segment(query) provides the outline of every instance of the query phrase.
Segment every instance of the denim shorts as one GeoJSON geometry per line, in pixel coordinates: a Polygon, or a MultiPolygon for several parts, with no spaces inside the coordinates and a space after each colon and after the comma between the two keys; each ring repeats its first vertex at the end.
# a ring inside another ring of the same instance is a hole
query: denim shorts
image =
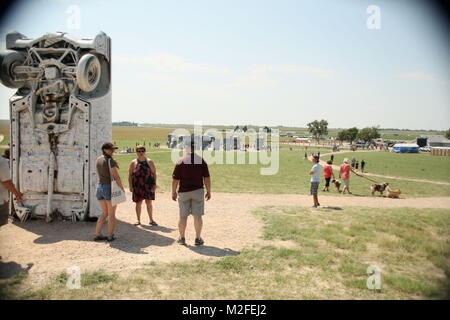
{"type": "Polygon", "coordinates": [[[111,201],[111,184],[99,184],[97,185],[96,194],[97,200],[101,201],[103,200],[107,201],[111,201]]]}

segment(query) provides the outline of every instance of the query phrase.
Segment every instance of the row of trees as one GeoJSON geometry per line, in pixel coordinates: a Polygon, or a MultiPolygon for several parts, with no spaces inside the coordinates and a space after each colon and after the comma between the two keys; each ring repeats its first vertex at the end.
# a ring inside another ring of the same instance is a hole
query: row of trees
{"type": "MultiPolygon", "coordinates": [[[[248,131],[248,129],[246,125],[241,128],[238,124],[234,129],[234,133],[235,132],[239,130],[243,130],[241,131],[246,132],[248,131]]],[[[267,127],[269,126],[264,126],[263,129],[264,132],[271,133],[271,128],[267,127]]]]}
{"type": "MultiPolygon", "coordinates": [[[[360,130],[355,127],[351,128],[345,129],[338,132],[337,139],[343,141],[348,141],[351,143],[356,140],[361,140],[365,142],[369,142],[375,139],[380,138],[380,134],[377,127],[370,127],[364,128],[360,130]]],[[[308,130],[318,142],[324,136],[328,134],[328,122],[323,119],[321,120],[315,120],[307,124],[308,130]]]]}
{"type": "Polygon", "coordinates": [[[122,121],[120,122],[112,122],[112,126],[124,126],[137,127],[138,125],[138,123],[131,122],[127,121],[122,121]]]}
{"type": "Polygon", "coordinates": [[[359,130],[355,127],[351,128],[342,130],[338,132],[337,139],[343,141],[348,141],[351,143],[356,140],[361,140],[365,142],[369,142],[375,139],[377,139],[381,136],[379,132],[377,127],[369,127],[359,130]]]}

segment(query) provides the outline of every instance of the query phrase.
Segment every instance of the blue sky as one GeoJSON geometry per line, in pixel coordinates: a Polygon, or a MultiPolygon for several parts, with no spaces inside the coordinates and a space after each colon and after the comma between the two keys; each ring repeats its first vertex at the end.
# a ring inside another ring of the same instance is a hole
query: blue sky
{"type": "MultiPolygon", "coordinates": [[[[302,126],[315,119],[328,119],[330,127],[373,126],[419,129],[449,129],[450,122],[450,41],[425,1],[332,0],[310,1],[190,0],[165,1],[47,0],[26,0],[15,8],[0,25],[1,47],[7,31],[16,30],[32,38],[53,31],[64,31],[81,38],[94,37],[100,30],[112,37],[113,63],[113,119],[155,123],[244,124],[302,126]],[[369,30],[365,24],[370,15],[365,11],[369,5],[379,6],[381,15],[381,29],[369,30]],[[69,28],[70,13],[66,11],[74,4],[80,11],[80,28],[69,28]]],[[[0,87],[0,118],[8,118],[8,98],[14,91],[0,87]]]]}

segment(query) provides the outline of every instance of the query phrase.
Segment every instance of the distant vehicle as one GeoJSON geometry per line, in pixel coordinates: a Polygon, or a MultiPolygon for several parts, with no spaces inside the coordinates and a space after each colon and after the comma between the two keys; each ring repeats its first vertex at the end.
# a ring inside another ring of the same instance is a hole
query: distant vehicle
{"type": "Polygon", "coordinates": [[[420,151],[427,152],[431,152],[431,148],[426,146],[427,147],[423,147],[419,148],[420,151]]]}

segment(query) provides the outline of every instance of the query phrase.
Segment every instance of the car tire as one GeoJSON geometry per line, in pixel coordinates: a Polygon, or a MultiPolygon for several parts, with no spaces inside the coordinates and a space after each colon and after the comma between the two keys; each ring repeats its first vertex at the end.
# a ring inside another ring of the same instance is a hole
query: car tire
{"type": "Polygon", "coordinates": [[[0,54],[0,82],[5,86],[12,89],[19,88],[23,86],[24,82],[15,80],[15,76],[14,75],[13,70],[15,66],[22,65],[25,60],[25,56],[17,51],[7,51],[7,52],[0,54]]]}
{"type": "Polygon", "coordinates": [[[82,91],[86,92],[90,92],[94,90],[100,82],[101,74],[101,65],[99,59],[95,55],[91,54],[86,54],[81,57],[78,64],[76,74],[76,78],[78,86],[82,91]]]}

